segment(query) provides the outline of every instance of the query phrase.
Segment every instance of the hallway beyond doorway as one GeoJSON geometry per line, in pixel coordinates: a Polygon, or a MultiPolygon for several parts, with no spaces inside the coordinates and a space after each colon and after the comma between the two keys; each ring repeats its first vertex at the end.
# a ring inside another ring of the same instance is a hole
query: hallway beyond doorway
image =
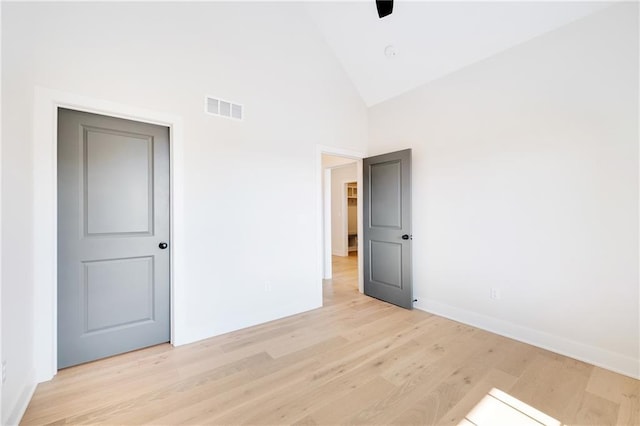
{"type": "Polygon", "coordinates": [[[332,256],[332,265],[333,275],[332,279],[323,280],[323,306],[327,306],[337,302],[336,297],[341,300],[341,296],[347,297],[359,295],[358,286],[358,252],[350,252],[348,256],[332,256]]]}

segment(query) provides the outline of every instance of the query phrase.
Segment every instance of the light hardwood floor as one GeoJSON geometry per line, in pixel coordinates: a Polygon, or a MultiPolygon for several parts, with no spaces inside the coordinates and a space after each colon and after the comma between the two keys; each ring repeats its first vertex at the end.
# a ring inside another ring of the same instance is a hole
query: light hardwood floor
{"type": "Polygon", "coordinates": [[[458,424],[475,405],[494,387],[566,424],[587,425],[640,425],[639,381],[563,356],[417,310],[409,311],[363,296],[356,291],[356,257],[334,258],[334,279],[325,283],[325,306],[320,309],[176,348],[166,344],[63,370],[51,381],[39,385],[23,419],[23,424],[302,424],[458,424]]]}

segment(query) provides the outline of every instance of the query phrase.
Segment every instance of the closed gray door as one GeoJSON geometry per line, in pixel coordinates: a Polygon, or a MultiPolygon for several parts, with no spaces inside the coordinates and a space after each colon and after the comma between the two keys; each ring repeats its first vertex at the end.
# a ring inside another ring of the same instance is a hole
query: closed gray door
{"type": "Polygon", "coordinates": [[[413,307],[411,252],[411,150],[409,149],[364,159],[363,165],[364,261],[364,293],[371,296],[408,309],[413,307]]]}
{"type": "Polygon", "coordinates": [[[165,342],[170,339],[169,200],[169,129],[164,127],[60,108],[58,116],[58,367],[62,368],[113,355],[165,342]]]}

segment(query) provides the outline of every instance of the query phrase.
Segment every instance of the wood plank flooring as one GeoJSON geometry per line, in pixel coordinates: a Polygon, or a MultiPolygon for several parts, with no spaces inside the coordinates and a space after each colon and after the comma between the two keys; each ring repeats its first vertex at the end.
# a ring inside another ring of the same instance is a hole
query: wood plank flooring
{"type": "Polygon", "coordinates": [[[324,308],[176,348],[162,345],[63,370],[51,381],[39,385],[23,419],[23,424],[144,424],[161,425],[184,424],[288,424],[311,425],[356,424],[404,424],[439,425],[474,424],[466,416],[494,387],[567,425],[640,425],[639,381],[563,356],[417,310],[409,311],[358,294],[356,257],[334,258],[334,279],[325,282],[324,308]]]}

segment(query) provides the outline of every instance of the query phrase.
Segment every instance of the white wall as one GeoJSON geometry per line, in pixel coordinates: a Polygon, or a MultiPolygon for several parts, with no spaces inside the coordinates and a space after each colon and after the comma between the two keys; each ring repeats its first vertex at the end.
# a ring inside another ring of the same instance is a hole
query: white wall
{"type": "Polygon", "coordinates": [[[35,321],[51,321],[34,311],[33,253],[39,240],[33,238],[33,185],[32,116],[34,88],[39,86],[183,117],[184,133],[185,276],[179,278],[186,299],[182,308],[186,315],[180,329],[183,341],[192,341],[317,307],[322,303],[316,260],[318,241],[315,225],[320,221],[316,200],[316,144],[322,144],[363,153],[366,142],[366,109],[349,81],[304,12],[295,4],[251,3],[173,3],[105,4],[89,3],[3,4],[2,20],[2,184],[2,357],[8,361],[8,379],[2,392],[3,424],[17,420],[34,385],[33,332],[35,321]],[[238,122],[205,115],[202,110],[205,93],[245,105],[245,121],[238,122]]]}
{"type": "Polygon", "coordinates": [[[346,238],[347,233],[345,217],[347,213],[346,206],[345,182],[355,182],[357,179],[357,170],[355,162],[342,166],[331,169],[331,203],[332,247],[332,254],[339,256],[348,256],[348,250],[346,238]]]}
{"type": "Polygon", "coordinates": [[[35,377],[33,336],[35,324],[33,266],[33,198],[31,162],[32,155],[31,138],[32,133],[30,111],[33,90],[23,87],[14,87],[13,83],[17,78],[30,79],[34,73],[30,66],[24,66],[19,70],[9,66],[10,58],[7,54],[10,50],[6,31],[10,5],[2,3],[2,156],[1,160],[2,200],[2,230],[0,251],[3,267],[1,273],[2,291],[1,320],[2,352],[1,359],[7,363],[6,381],[2,387],[2,424],[17,423],[19,412],[23,409],[31,394],[35,377]]]}
{"type": "Polygon", "coordinates": [[[638,183],[638,15],[636,3],[619,4],[369,109],[370,154],[411,147],[413,151],[413,212],[414,282],[417,307],[495,331],[638,377],[639,370],[638,183]],[[500,288],[502,299],[490,300],[491,287],[500,288]]]}

